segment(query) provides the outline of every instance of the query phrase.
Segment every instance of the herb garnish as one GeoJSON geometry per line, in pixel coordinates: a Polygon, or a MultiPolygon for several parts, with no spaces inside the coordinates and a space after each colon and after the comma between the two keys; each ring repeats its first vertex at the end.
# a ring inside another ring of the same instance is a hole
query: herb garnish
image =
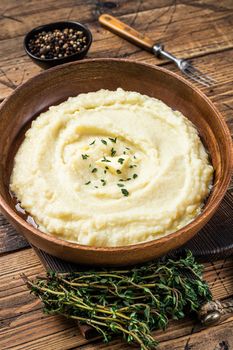
{"type": "Polygon", "coordinates": [[[84,154],[80,155],[82,156],[82,159],[86,160],[89,156],[90,155],[84,154]]]}
{"type": "Polygon", "coordinates": [[[120,164],[124,164],[122,163],[126,160],[123,158],[119,158],[118,161],[120,164]]]}
{"type": "Polygon", "coordinates": [[[106,181],[103,179],[101,179],[102,185],[103,186],[107,185],[106,184],[106,181]]]}
{"type": "Polygon", "coordinates": [[[124,187],[126,185],[122,184],[117,184],[118,187],[124,187]]]}
{"type": "Polygon", "coordinates": [[[133,174],[133,179],[135,179],[139,176],[137,174],[133,174]]]}
{"type": "Polygon", "coordinates": [[[116,153],[116,151],[113,147],[111,150],[111,154],[112,158],[116,153]]]}
{"type": "Polygon", "coordinates": [[[101,138],[101,142],[105,145],[107,145],[107,141],[106,141],[102,139],[101,138]]]}
{"type": "Polygon", "coordinates": [[[137,167],[136,163],[135,165],[130,165],[129,168],[131,168],[131,169],[135,167],[137,167]]]}
{"type": "Polygon", "coordinates": [[[93,145],[95,143],[95,139],[93,142],[88,145],[93,145]]]}
{"type": "Polygon", "coordinates": [[[94,169],[90,172],[95,173],[99,170],[97,168],[92,168],[94,169]]]}
{"type": "Polygon", "coordinates": [[[92,182],[90,181],[89,181],[84,184],[87,185],[88,185],[92,182]]]}
{"type": "Polygon", "coordinates": [[[116,143],[117,139],[117,137],[115,138],[108,138],[111,142],[116,143]]]}
{"type": "Polygon", "coordinates": [[[129,194],[129,192],[125,189],[121,189],[121,191],[124,196],[128,196],[129,194]]]}
{"type": "Polygon", "coordinates": [[[110,160],[106,159],[105,155],[101,161],[102,162],[112,162],[110,160]]]}
{"type": "Polygon", "coordinates": [[[102,336],[104,341],[110,341],[114,335],[121,335],[127,343],[136,343],[143,350],[153,349],[157,343],[150,333],[156,329],[165,329],[170,319],[182,319],[191,312],[197,311],[204,302],[209,302],[212,298],[208,285],[202,278],[203,266],[196,262],[190,251],[186,256],[173,258],[167,257],[138,266],[121,269],[108,268],[97,270],[93,268],[70,273],[47,272],[47,279],[43,276],[31,281],[24,275],[23,277],[28,287],[44,303],[44,313],[52,315],[62,315],[91,326],[102,336]]]}
{"type": "Polygon", "coordinates": [[[117,174],[121,174],[122,172],[118,169],[116,170],[117,174]]]}
{"type": "Polygon", "coordinates": [[[128,150],[130,150],[130,148],[128,147],[124,147],[128,150]]]}

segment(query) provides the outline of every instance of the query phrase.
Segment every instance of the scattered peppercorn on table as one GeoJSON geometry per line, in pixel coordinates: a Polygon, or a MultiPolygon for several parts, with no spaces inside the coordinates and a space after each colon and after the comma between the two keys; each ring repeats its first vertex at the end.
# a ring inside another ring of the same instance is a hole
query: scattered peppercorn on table
{"type": "MultiPolygon", "coordinates": [[[[109,13],[117,17],[158,41],[162,41],[173,54],[187,58],[193,58],[196,66],[215,79],[218,83],[212,88],[199,86],[203,92],[209,96],[226,119],[229,127],[233,133],[233,97],[232,92],[233,70],[233,28],[232,24],[233,8],[231,0],[224,0],[219,3],[213,0],[195,1],[190,2],[182,0],[142,1],[85,1],[77,0],[57,1],[49,0],[40,2],[16,0],[3,0],[0,5],[1,21],[0,48],[0,100],[4,100],[16,87],[42,70],[33,63],[23,50],[22,44],[24,35],[34,27],[51,22],[67,20],[76,20],[87,25],[92,32],[94,40],[87,58],[104,57],[115,57],[132,59],[160,65],[179,74],[178,70],[170,63],[159,60],[149,53],[139,49],[101,27],[98,22],[98,16],[102,13],[109,13]]],[[[59,316],[47,316],[42,313],[41,304],[28,290],[20,276],[23,272],[29,279],[45,272],[42,265],[34,251],[0,214],[0,318],[1,322],[0,333],[0,349],[54,349],[58,350],[75,349],[86,350],[111,349],[132,349],[129,345],[123,343],[117,338],[107,345],[98,340],[87,340],[82,337],[76,324],[59,316]]],[[[233,313],[232,316],[219,325],[206,329],[202,328],[196,321],[190,318],[179,321],[172,321],[166,331],[157,331],[152,333],[160,343],[158,350],[188,349],[197,350],[227,350],[233,348],[233,313]]],[[[209,285],[215,299],[226,299],[233,296],[233,258],[227,258],[217,261],[206,263],[204,276],[209,285]]],[[[222,219],[219,223],[219,234],[226,229],[233,235],[233,185],[231,184],[221,207],[222,219]]],[[[39,49],[39,55],[53,54],[47,44],[43,50],[39,49]]],[[[66,55],[64,46],[60,54],[66,55]]],[[[74,36],[79,33],[68,33],[74,36]]]]}

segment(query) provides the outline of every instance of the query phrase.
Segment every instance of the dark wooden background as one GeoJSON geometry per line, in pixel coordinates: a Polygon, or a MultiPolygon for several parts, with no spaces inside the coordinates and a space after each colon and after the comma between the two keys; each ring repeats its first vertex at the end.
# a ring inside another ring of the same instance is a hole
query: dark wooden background
{"type": "MultiPolygon", "coordinates": [[[[200,87],[206,93],[225,117],[231,132],[233,131],[233,0],[126,0],[103,1],[91,0],[41,0],[0,0],[0,101],[4,100],[16,87],[40,71],[38,67],[31,62],[24,52],[22,44],[25,33],[34,27],[49,22],[68,19],[77,20],[87,24],[93,33],[94,41],[88,54],[88,58],[101,57],[121,57],[161,65],[180,74],[172,64],[165,61],[161,61],[100,27],[97,20],[99,15],[105,12],[113,14],[140,31],[165,44],[167,49],[179,57],[192,58],[196,66],[210,75],[219,82],[212,88],[200,87]]],[[[20,277],[22,272],[31,278],[44,271],[38,258],[22,237],[18,235],[0,214],[0,349],[34,349],[53,350],[78,349],[82,350],[107,349],[130,349],[130,347],[122,343],[117,339],[110,344],[102,344],[99,340],[89,341],[83,339],[75,324],[60,317],[44,316],[41,310],[41,304],[28,291],[20,277]]],[[[155,335],[160,341],[159,350],[226,350],[233,349],[233,315],[223,323],[209,329],[203,329],[191,319],[172,323],[166,332],[156,331],[155,335]]],[[[231,257],[205,264],[205,277],[209,283],[215,298],[227,298],[233,295],[233,260],[231,257]]],[[[225,199],[231,204],[226,214],[230,219],[233,214],[233,185],[231,184],[225,199]]]]}

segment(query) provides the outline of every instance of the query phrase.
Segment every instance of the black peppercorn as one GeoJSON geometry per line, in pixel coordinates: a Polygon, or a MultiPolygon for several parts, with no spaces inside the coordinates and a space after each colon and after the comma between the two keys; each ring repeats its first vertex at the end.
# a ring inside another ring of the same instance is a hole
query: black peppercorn
{"type": "Polygon", "coordinates": [[[71,28],[66,28],[62,30],[57,29],[47,32],[43,31],[37,34],[30,40],[28,45],[31,52],[37,57],[44,59],[54,59],[66,57],[80,51],[86,47],[87,39],[82,31],[71,28]]]}

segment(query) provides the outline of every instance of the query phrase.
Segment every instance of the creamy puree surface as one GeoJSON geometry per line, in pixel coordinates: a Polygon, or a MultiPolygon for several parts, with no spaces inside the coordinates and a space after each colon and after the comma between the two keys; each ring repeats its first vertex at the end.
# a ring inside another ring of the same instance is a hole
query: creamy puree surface
{"type": "Polygon", "coordinates": [[[10,188],[17,197],[24,209],[33,216],[41,231],[54,235],[63,239],[90,246],[114,246],[127,245],[158,238],[180,229],[191,221],[200,213],[204,200],[210,191],[213,169],[208,160],[208,156],[192,123],[179,112],[174,111],[161,101],[135,92],[128,92],[119,88],[115,91],[101,90],[69,98],[66,102],[51,107],[34,121],[16,155],[10,182],[10,188]]]}

